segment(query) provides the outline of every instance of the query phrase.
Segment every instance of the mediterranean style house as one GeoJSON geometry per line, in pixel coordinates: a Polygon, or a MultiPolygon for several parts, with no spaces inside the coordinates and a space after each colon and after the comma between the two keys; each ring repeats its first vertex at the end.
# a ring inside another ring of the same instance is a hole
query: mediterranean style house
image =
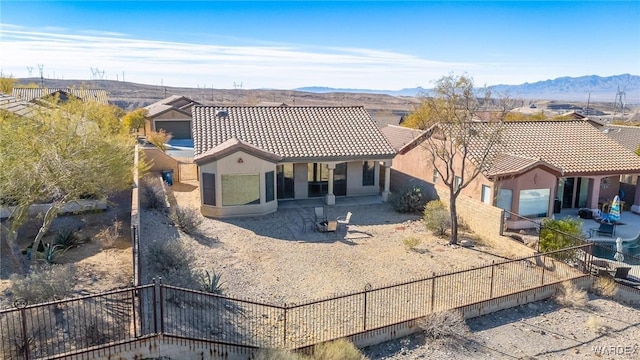
{"type": "MultiPolygon", "coordinates": [[[[509,228],[516,229],[528,226],[528,221],[522,221],[520,217],[533,218],[549,217],[562,208],[587,208],[596,211],[602,210],[615,196],[620,194],[620,179],[623,174],[635,179],[635,194],[621,199],[628,204],[625,208],[637,209],[640,204],[640,193],[638,177],[640,173],[640,157],[585,121],[538,121],[534,122],[508,122],[504,124],[504,132],[494,160],[489,168],[482,171],[480,175],[461,192],[461,196],[467,196],[511,212],[506,222],[509,228]]],[[[392,172],[396,172],[400,179],[415,178],[436,186],[440,186],[438,176],[427,150],[422,144],[432,131],[421,131],[391,125],[381,130],[398,151],[393,163],[392,172]]],[[[478,122],[479,127],[485,123],[478,122]]]]}
{"type": "Polygon", "coordinates": [[[67,88],[36,88],[14,87],[12,91],[12,95],[19,100],[30,102],[36,102],[47,97],[57,97],[63,102],[70,98],[77,98],[83,101],[94,101],[105,105],[109,105],[107,90],[99,89],[67,88]]]}
{"type": "Polygon", "coordinates": [[[380,195],[385,201],[389,194],[389,168],[396,152],[379,130],[366,110],[362,107],[237,106],[194,106],[193,111],[194,159],[198,167],[201,196],[201,213],[206,216],[219,217],[266,214],[277,210],[279,200],[317,198],[323,198],[326,204],[335,205],[335,196],[380,195]],[[386,169],[384,180],[381,185],[381,162],[386,169]]]}
{"type": "Polygon", "coordinates": [[[200,105],[199,103],[183,96],[174,95],[167,98],[144,107],[148,112],[147,120],[144,128],[145,134],[151,131],[158,131],[163,130],[167,133],[172,135],[172,139],[192,139],[192,108],[196,105],[200,105]]]}

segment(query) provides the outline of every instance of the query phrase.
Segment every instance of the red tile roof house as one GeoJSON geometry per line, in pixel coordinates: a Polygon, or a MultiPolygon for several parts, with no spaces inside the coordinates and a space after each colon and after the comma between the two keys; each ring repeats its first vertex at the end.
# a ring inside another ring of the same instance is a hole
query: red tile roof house
{"type": "Polygon", "coordinates": [[[174,95],[144,107],[148,112],[148,117],[144,129],[145,133],[152,131],[159,131],[163,129],[172,135],[172,139],[192,139],[192,114],[191,114],[193,106],[201,104],[183,96],[174,95]]]}
{"type": "Polygon", "coordinates": [[[206,216],[215,217],[242,216],[266,214],[277,210],[279,200],[317,198],[324,198],[327,205],[334,205],[336,196],[381,195],[385,201],[389,194],[389,168],[396,151],[382,134],[369,114],[363,107],[317,107],[231,106],[227,107],[194,106],[193,113],[194,157],[201,185],[201,213],[206,216]],[[381,161],[386,169],[383,182],[381,178],[381,161]]]}
{"type": "MultiPolygon", "coordinates": [[[[610,201],[618,193],[620,175],[627,174],[637,176],[640,172],[640,157],[607,136],[586,121],[541,121],[537,122],[505,122],[502,144],[491,167],[480,174],[461,194],[509,211],[524,217],[538,219],[552,216],[556,198],[561,208],[587,208],[597,211],[600,203],[610,201]]],[[[399,153],[393,160],[392,173],[397,172],[439,186],[434,174],[434,164],[430,163],[427,148],[420,145],[431,132],[392,126],[381,129],[399,153]]],[[[535,226],[527,221],[521,221],[513,214],[507,221],[507,228],[518,229],[535,226]]]]}

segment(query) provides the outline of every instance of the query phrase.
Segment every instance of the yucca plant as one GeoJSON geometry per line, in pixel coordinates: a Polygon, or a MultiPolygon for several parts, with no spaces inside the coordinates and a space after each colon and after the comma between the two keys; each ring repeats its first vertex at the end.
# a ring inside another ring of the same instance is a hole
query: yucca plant
{"type": "Polygon", "coordinates": [[[221,274],[216,273],[213,269],[211,273],[206,270],[200,273],[199,277],[201,288],[205,291],[213,294],[222,295],[225,289],[222,287],[221,274]]]}
{"type": "Polygon", "coordinates": [[[73,231],[69,229],[61,229],[56,235],[55,240],[55,244],[58,245],[64,249],[68,249],[77,245],[79,239],[73,231]]]}
{"type": "Polygon", "coordinates": [[[46,243],[44,249],[45,247],[44,251],[45,261],[49,264],[53,264],[58,253],[59,253],[63,250],[63,246],[58,244],[52,244],[46,243]]]}

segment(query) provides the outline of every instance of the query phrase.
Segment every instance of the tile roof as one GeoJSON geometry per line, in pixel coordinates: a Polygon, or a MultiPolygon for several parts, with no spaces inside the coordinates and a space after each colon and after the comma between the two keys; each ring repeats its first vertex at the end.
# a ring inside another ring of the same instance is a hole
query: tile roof
{"type": "Polygon", "coordinates": [[[502,154],[507,154],[543,160],[562,170],[565,176],[569,175],[590,174],[600,174],[604,173],[613,174],[640,172],[640,158],[636,155],[585,121],[538,121],[534,122],[505,122],[505,132],[503,136],[502,154]]]}
{"type": "Polygon", "coordinates": [[[191,111],[192,107],[201,104],[183,96],[176,95],[172,95],[172,96],[146,106],[143,108],[147,109],[149,117],[154,117],[171,110],[174,110],[182,113],[186,115],[191,115],[191,111]]]}
{"type": "Polygon", "coordinates": [[[89,100],[98,102],[104,104],[109,104],[107,90],[99,89],[88,89],[66,88],[26,88],[14,87],[12,95],[15,97],[22,100],[29,101],[40,99],[58,92],[64,92],[76,96],[84,101],[88,101],[89,100]]]}
{"type": "Polygon", "coordinates": [[[288,107],[230,106],[232,107],[196,106],[193,109],[194,159],[202,157],[211,149],[230,139],[235,138],[270,153],[276,154],[282,157],[283,161],[323,159],[325,161],[340,161],[371,158],[390,159],[397,153],[377,127],[364,107],[288,107]]]}
{"type": "Polygon", "coordinates": [[[198,157],[196,162],[199,163],[208,162],[222,158],[239,150],[243,150],[249,153],[266,160],[274,162],[278,162],[282,160],[281,156],[263,150],[234,137],[205,152],[198,157]]]}
{"type": "Polygon", "coordinates": [[[484,173],[488,177],[513,175],[520,174],[542,165],[556,172],[560,175],[562,170],[542,160],[534,159],[529,157],[507,154],[498,154],[492,163],[490,169],[484,173]]]}
{"type": "Polygon", "coordinates": [[[380,130],[390,143],[396,150],[399,154],[403,154],[417,145],[429,132],[425,130],[420,130],[394,125],[388,125],[380,129],[380,130]]]}
{"type": "Polygon", "coordinates": [[[640,146],[640,126],[607,125],[600,129],[600,131],[620,144],[629,150],[635,152],[640,146]]]}

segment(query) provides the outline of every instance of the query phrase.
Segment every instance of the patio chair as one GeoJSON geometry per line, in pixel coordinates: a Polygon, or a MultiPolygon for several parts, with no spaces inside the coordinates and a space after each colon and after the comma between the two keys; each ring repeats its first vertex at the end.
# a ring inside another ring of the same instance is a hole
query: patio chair
{"type": "Polygon", "coordinates": [[[337,223],[339,227],[341,226],[345,227],[345,230],[348,227],[352,213],[348,211],[346,216],[341,216],[336,218],[337,223]]]}
{"type": "Polygon", "coordinates": [[[599,228],[595,229],[595,228],[590,230],[591,232],[591,238],[595,235],[599,235],[600,234],[612,237],[615,235],[615,224],[605,222],[601,222],[599,228]]]}
{"type": "Polygon", "coordinates": [[[318,207],[314,207],[314,211],[315,221],[316,224],[323,222],[327,222],[327,217],[326,212],[324,207],[320,206],[318,207]]]}

